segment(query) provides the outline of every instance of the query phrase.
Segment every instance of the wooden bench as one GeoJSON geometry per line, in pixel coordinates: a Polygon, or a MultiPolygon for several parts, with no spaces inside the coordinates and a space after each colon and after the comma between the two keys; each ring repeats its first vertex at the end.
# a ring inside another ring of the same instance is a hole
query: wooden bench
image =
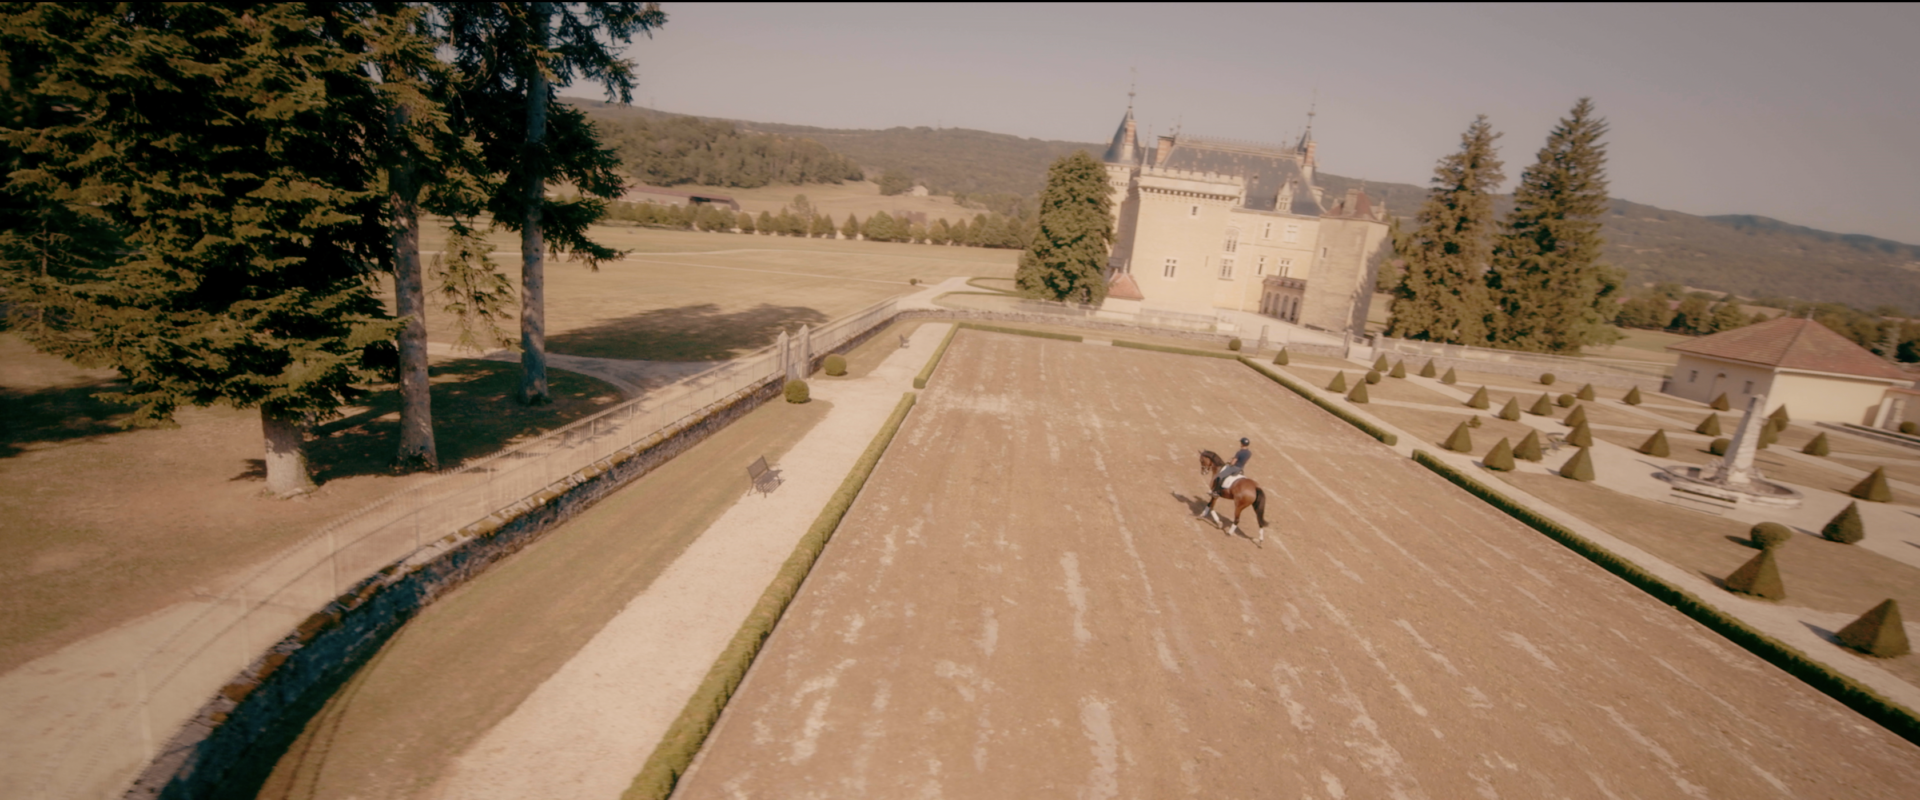
{"type": "Polygon", "coordinates": [[[769,493],[783,481],[779,470],[769,466],[763,455],[749,465],[747,469],[752,484],[752,488],[759,491],[764,495],[769,493]]]}

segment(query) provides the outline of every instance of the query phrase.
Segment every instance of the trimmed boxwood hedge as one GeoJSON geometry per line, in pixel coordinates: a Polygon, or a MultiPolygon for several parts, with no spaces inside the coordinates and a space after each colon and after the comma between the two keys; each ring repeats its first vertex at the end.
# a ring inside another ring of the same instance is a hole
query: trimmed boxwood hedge
{"type": "Polygon", "coordinates": [[[1193,355],[1214,358],[1231,359],[1242,358],[1234,353],[1191,349],[1162,345],[1118,340],[1114,340],[1111,346],[1126,348],[1185,355],[1193,355]]]}
{"type": "Polygon", "coordinates": [[[1282,375],[1273,372],[1245,357],[1239,357],[1239,361],[1254,370],[1387,445],[1392,446],[1397,444],[1397,436],[1339,406],[1325,400],[1309,389],[1282,375]]]}
{"type": "Polygon", "coordinates": [[[924,389],[941,360],[955,335],[962,326],[956,325],[950,329],[921,372],[915,378],[913,383],[914,389],[924,389]]]}
{"type": "Polygon", "coordinates": [[[715,723],[841,521],[899,429],[916,400],[914,393],[906,393],[891,415],[792,552],[723,653],[718,658],[622,796],[623,800],[666,800],[702,746],[715,723]]]}
{"type": "Polygon", "coordinates": [[[1075,342],[1081,342],[1085,339],[1080,335],[1038,331],[1026,329],[997,326],[968,322],[957,323],[959,328],[1006,334],[1075,342]]]}
{"type": "Polygon", "coordinates": [[[1423,450],[1413,451],[1414,460],[1511,517],[1550,538],[1741,647],[1799,679],[1910,742],[1920,746],[1920,715],[1879,695],[1871,689],[1700,600],[1696,596],[1669,583],[1467,475],[1423,450]]]}

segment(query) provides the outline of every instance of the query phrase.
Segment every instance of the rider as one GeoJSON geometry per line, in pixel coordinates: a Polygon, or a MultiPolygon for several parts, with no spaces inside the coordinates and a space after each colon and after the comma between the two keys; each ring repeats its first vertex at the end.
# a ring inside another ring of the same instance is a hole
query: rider
{"type": "Polygon", "coordinates": [[[1213,490],[1216,495],[1220,493],[1225,479],[1231,476],[1243,474],[1244,467],[1251,458],[1250,439],[1243,436],[1240,440],[1241,447],[1235,454],[1232,463],[1223,467],[1215,477],[1213,485],[1213,490]]]}

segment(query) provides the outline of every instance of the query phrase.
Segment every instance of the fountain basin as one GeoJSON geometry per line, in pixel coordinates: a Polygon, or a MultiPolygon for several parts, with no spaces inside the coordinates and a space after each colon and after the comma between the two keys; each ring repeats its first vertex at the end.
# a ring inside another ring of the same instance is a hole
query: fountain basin
{"type": "Polygon", "coordinates": [[[1724,503],[1786,509],[1799,508],[1805,498],[1800,491],[1759,478],[1752,478],[1740,484],[1727,483],[1714,478],[1709,468],[1685,466],[1668,466],[1654,476],[1670,483],[1675,491],[1707,497],[1724,503]]]}

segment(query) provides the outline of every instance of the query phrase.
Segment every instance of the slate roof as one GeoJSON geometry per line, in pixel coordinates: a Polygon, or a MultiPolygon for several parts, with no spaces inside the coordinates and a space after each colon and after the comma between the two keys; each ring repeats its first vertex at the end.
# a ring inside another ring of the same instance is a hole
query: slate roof
{"type": "Polygon", "coordinates": [[[1779,318],[1669,346],[1672,351],[1788,369],[1844,374],[1903,381],[1910,379],[1898,368],[1821,324],[1809,319],[1779,318]]]}
{"type": "Polygon", "coordinates": [[[1118,128],[1109,147],[1103,157],[1104,162],[1113,164],[1132,163],[1135,159],[1135,142],[1130,130],[1133,122],[1131,106],[1129,107],[1118,128]]]}
{"type": "Polygon", "coordinates": [[[1178,138],[1164,161],[1156,164],[1156,168],[1215,173],[1242,177],[1246,182],[1245,208],[1263,211],[1278,211],[1307,216],[1320,216],[1324,210],[1313,196],[1310,183],[1301,171],[1297,154],[1278,148],[1215,143],[1188,137],[1178,138]],[[1276,208],[1276,201],[1282,187],[1290,181],[1294,182],[1293,200],[1290,208],[1276,208]]]}
{"type": "Polygon", "coordinates": [[[1144,297],[1130,273],[1122,273],[1116,274],[1109,284],[1107,296],[1112,299],[1127,300],[1144,300],[1144,297]]]}

